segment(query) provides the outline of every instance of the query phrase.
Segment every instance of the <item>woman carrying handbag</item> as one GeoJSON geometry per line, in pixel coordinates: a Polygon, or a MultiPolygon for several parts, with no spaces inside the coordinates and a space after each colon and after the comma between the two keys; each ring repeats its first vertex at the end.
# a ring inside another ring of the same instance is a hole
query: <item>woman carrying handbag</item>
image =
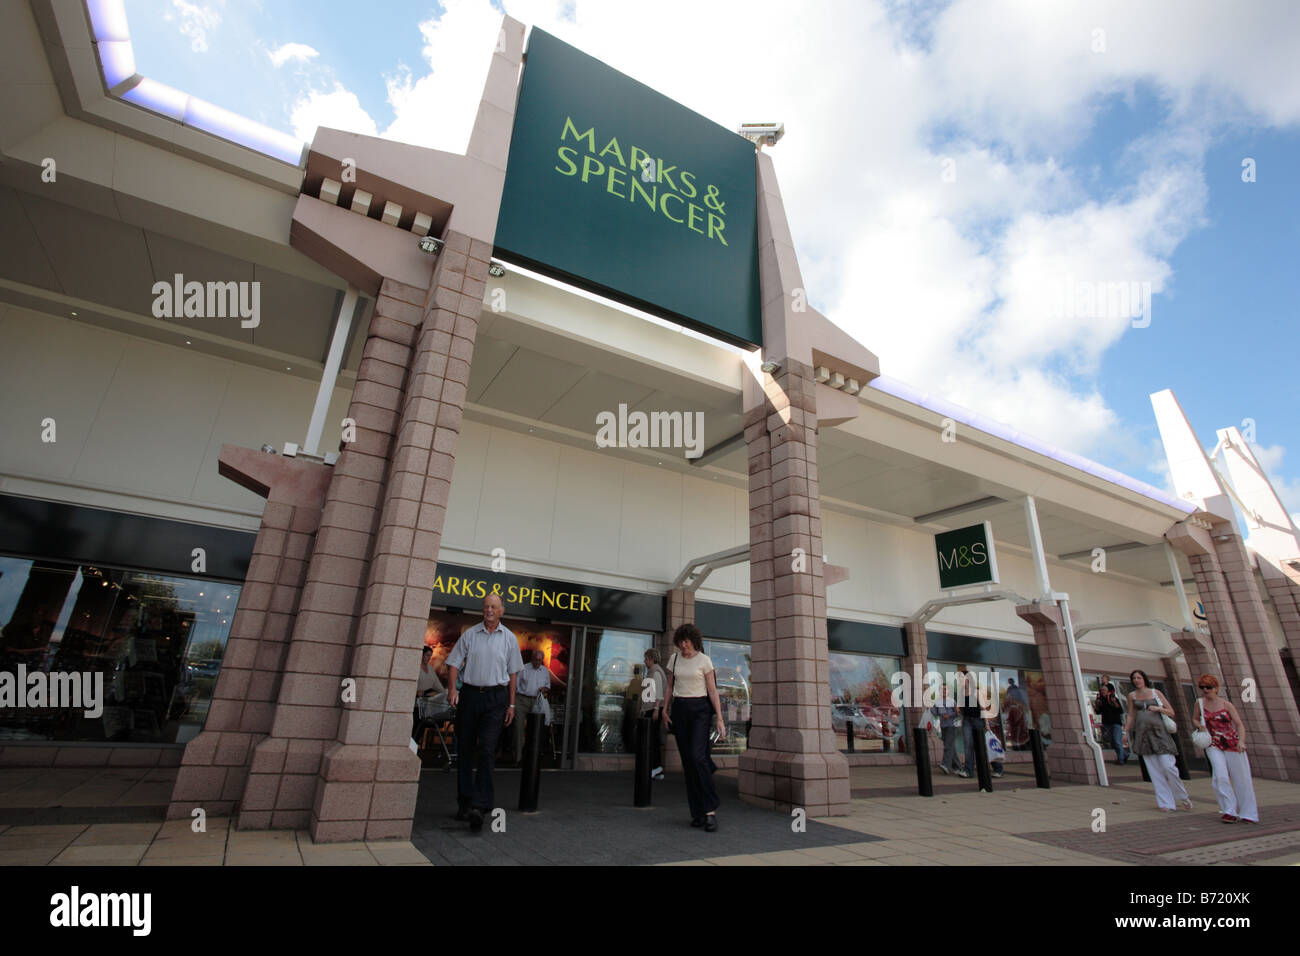
{"type": "Polygon", "coordinates": [[[1246,822],[1259,823],[1258,811],[1245,744],[1245,726],[1233,704],[1218,696],[1219,682],[1212,674],[1199,677],[1198,686],[1201,696],[1198,700],[1197,728],[1192,738],[1198,749],[1204,749],[1213,769],[1212,784],[1224,823],[1246,822]]]}
{"type": "Polygon", "coordinates": [[[1129,712],[1124,729],[1129,733],[1132,752],[1141,756],[1153,784],[1158,807],[1163,813],[1177,810],[1176,801],[1191,811],[1192,803],[1179,776],[1176,763],[1176,746],[1171,735],[1176,729],[1172,720],[1173,710],[1160,692],[1154,689],[1144,671],[1134,669],[1129,678],[1135,689],[1129,697],[1129,712]]]}

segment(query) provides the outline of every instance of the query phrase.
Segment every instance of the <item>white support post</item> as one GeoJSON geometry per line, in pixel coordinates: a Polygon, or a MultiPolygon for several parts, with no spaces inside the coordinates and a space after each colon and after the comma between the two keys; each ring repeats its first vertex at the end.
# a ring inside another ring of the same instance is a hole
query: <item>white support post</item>
{"type": "Polygon", "coordinates": [[[1109,786],[1103,751],[1090,734],[1091,722],[1081,670],[1078,658],[1073,626],[1069,611],[1068,594],[1054,593],[1051,588],[1036,510],[1036,505],[1032,496],[1025,496],[1026,517],[1031,548],[1037,574],[1040,593],[1043,601],[1056,603],[1061,612],[1072,675],[1076,688],[1082,722],[1084,742],[1092,752],[1101,786],[1109,786]]]}
{"type": "Polygon", "coordinates": [[[1038,520],[1035,501],[1032,496],[1025,496],[1025,507],[1028,535],[1030,540],[1031,552],[1037,576],[1038,592],[1043,599],[1047,599],[1051,593],[1051,589],[1038,520]]]}
{"type": "Polygon", "coordinates": [[[334,327],[329,349],[303,448],[304,453],[313,457],[319,457],[319,447],[330,402],[337,379],[358,299],[359,289],[349,286],[344,295],[334,327]]]}
{"type": "Polygon", "coordinates": [[[1179,603],[1184,625],[1189,630],[1196,630],[1195,623],[1192,617],[1174,550],[1168,541],[1164,541],[1164,548],[1170,569],[1174,587],[1179,603]]]}

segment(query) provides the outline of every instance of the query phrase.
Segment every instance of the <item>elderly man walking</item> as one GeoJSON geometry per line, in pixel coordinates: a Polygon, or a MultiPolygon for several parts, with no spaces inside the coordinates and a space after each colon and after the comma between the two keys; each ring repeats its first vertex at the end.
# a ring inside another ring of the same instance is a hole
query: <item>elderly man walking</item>
{"type": "Polygon", "coordinates": [[[551,686],[551,676],[549,670],[545,665],[545,653],[541,650],[533,650],[530,664],[524,667],[518,675],[516,696],[517,708],[513,725],[513,753],[515,765],[520,764],[522,755],[527,718],[537,706],[538,697],[548,697],[551,686]]]}
{"type": "Polygon", "coordinates": [[[502,730],[514,721],[517,676],[523,665],[515,634],[500,623],[504,605],[499,594],[491,593],[484,598],[482,622],[473,626],[461,636],[446,661],[449,671],[448,702],[457,708],[456,727],[459,766],[457,819],[467,819],[475,833],[481,829],[484,815],[491,813],[494,806],[493,771],[497,746],[502,730]],[[463,669],[463,686],[457,688],[457,681],[463,669]]]}

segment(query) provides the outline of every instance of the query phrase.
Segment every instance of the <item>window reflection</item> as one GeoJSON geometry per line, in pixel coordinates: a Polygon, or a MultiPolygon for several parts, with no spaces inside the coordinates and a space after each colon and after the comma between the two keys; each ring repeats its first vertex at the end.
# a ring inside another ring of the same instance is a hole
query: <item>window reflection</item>
{"type": "Polygon", "coordinates": [[[652,647],[652,635],[635,632],[591,628],[587,630],[582,691],[582,718],[579,731],[579,750],[588,753],[630,753],[634,752],[635,726],[640,701],[639,686],[645,651],[652,647]]]}
{"type": "Polygon", "coordinates": [[[206,719],[240,590],[239,585],[94,566],[0,556],[0,670],[15,676],[37,672],[89,674],[103,683],[102,715],[87,718],[84,708],[43,706],[6,708],[0,712],[0,740],[134,741],[183,742],[197,734],[206,719]]]}
{"type": "Polygon", "coordinates": [[[904,752],[908,749],[898,708],[893,705],[890,675],[900,670],[898,658],[842,653],[830,653],[831,724],[840,749],[847,752],[904,752]]]}

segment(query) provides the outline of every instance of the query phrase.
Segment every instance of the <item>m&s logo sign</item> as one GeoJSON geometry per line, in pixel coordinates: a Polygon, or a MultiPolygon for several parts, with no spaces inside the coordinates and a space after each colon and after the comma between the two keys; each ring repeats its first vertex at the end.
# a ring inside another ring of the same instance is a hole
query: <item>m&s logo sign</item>
{"type": "Polygon", "coordinates": [[[994,584],[999,582],[991,526],[988,521],[978,524],[935,535],[935,546],[941,589],[949,589],[978,584],[994,584]]]}

